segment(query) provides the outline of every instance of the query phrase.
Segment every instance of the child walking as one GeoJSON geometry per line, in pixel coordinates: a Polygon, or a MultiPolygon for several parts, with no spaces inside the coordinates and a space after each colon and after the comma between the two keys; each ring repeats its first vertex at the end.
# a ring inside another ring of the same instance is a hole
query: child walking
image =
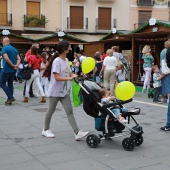
{"type": "Polygon", "coordinates": [[[118,81],[119,83],[125,81],[126,79],[126,72],[125,68],[123,64],[121,64],[119,65],[119,69],[116,73],[116,77],[117,75],[118,81]]]}
{"type": "Polygon", "coordinates": [[[152,68],[153,72],[154,72],[153,77],[153,81],[154,93],[153,102],[161,104],[162,103],[159,99],[159,95],[161,90],[161,85],[162,87],[161,83],[161,79],[165,76],[162,74],[160,75],[158,66],[156,65],[155,64],[152,68]]]}

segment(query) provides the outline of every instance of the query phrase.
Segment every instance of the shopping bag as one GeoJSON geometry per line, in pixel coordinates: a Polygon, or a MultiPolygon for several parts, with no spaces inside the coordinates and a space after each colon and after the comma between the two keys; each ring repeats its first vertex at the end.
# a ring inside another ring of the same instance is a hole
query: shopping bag
{"type": "Polygon", "coordinates": [[[165,74],[165,75],[170,73],[170,68],[168,67],[165,59],[163,59],[162,62],[162,73],[165,74]]]}
{"type": "Polygon", "coordinates": [[[81,89],[79,85],[73,80],[72,83],[72,94],[73,102],[75,107],[78,107],[82,102],[80,95],[80,91],[81,89]]]}

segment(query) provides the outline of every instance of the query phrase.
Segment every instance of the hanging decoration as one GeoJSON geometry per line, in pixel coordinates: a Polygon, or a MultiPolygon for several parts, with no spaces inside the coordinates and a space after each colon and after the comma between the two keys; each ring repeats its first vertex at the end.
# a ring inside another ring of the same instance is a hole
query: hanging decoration
{"type": "Polygon", "coordinates": [[[61,37],[62,37],[66,34],[62,31],[60,31],[59,33],[58,31],[58,36],[61,37]]]}
{"type": "Polygon", "coordinates": [[[154,18],[150,18],[149,23],[150,26],[152,26],[156,24],[156,19],[154,18]]]}
{"type": "Polygon", "coordinates": [[[3,36],[4,34],[5,36],[10,34],[9,30],[3,30],[2,32],[3,36]]]}
{"type": "Polygon", "coordinates": [[[116,28],[113,28],[112,30],[112,34],[115,34],[117,32],[116,28]]]}

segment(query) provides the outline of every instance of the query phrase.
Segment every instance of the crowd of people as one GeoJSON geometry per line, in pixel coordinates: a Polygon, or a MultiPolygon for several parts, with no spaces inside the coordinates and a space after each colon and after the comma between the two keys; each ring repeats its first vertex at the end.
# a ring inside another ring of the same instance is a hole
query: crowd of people
{"type": "MultiPolygon", "coordinates": [[[[25,82],[23,94],[24,98],[22,102],[28,103],[30,97],[42,96],[40,103],[46,103],[46,97],[49,97],[49,108],[46,114],[45,121],[45,125],[41,135],[48,137],[55,137],[50,128],[50,122],[58,102],[61,102],[65,110],[69,122],[75,134],[75,139],[78,140],[87,135],[89,133],[78,129],[77,125],[74,117],[70,98],[69,94],[71,86],[71,80],[73,79],[82,73],[81,66],[83,61],[86,57],[83,51],[74,54],[74,60],[71,67],[67,58],[70,48],[70,44],[64,40],[57,45],[58,51],[52,54],[51,54],[47,48],[43,53],[39,54],[39,43],[33,43],[31,47],[27,52],[24,58],[20,57],[16,49],[11,45],[8,36],[3,39],[3,44],[1,60],[1,66],[0,82],[0,86],[7,96],[7,100],[4,105],[11,105],[15,100],[13,82],[16,76],[22,83],[22,70],[27,67],[31,70],[31,77],[23,82],[25,82]],[[38,89],[36,96],[33,92],[33,81],[37,85],[38,89]]],[[[94,70],[91,73],[94,81],[101,86],[108,90],[109,89],[112,96],[114,95],[114,91],[116,84],[126,80],[127,78],[126,63],[122,55],[119,51],[119,46],[114,46],[101,55],[98,51],[94,54],[95,64],[94,70]]],[[[153,76],[154,96],[153,102],[162,103],[159,99],[159,95],[162,94],[162,102],[166,98],[169,103],[170,87],[167,85],[170,84],[170,74],[166,75],[162,73],[158,66],[154,64],[154,59],[151,52],[150,46],[145,45],[142,52],[143,54],[142,59],[144,60],[143,67],[146,75],[143,86],[143,93],[150,90],[151,75],[152,71],[154,72],[153,76]]],[[[168,67],[170,67],[170,41],[166,41],[165,46],[160,55],[160,63],[166,57],[168,67]]],[[[167,124],[160,129],[165,131],[170,130],[170,104],[168,105],[167,124]]],[[[120,120],[125,121],[119,114],[120,120]]]]}
{"type": "MultiPolygon", "coordinates": [[[[113,46],[112,48],[107,50],[106,53],[103,53],[102,56],[98,50],[96,53],[95,53],[93,58],[95,59],[96,64],[94,69],[91,73],[92,77],[93,75],[93,80],[98,84],[110,89],[112,94],[114,93],[115,86],[117,82],[121,82],[126,80],[127,78],[126,62],[125,61],[123,56],[119,51],[119,47],[117,46],[113,46]],[[103,80],[105,82],[102,84],[103,80]]],[[[74,59],[72,67],[72,71],[76,74],[78,75],[82,74],[81,69],[81,65],[86,56],[80,53],[81,54],[76,54],[74,55],[74,59]]]]}

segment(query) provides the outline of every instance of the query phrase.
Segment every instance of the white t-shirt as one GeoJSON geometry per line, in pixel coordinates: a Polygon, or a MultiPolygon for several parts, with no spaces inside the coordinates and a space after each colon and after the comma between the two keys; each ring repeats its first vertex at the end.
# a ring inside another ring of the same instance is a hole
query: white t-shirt
{"type": "Polygon", "coordinates": [[[86,57],[82,55],[81,56],[79,59],[81,64],[83,61],[86,57]]]}
{"type": "Polygon", "coordinates": [[[113,101],[112,101],[108,98],[102,98],[101,101],[102,104],[113,103],[113,101]]]}
{"type": "Polygon", "coordinates": [[[71,70],[70,67],[67,57],[65,60],[63,60],[59,57],[58,57],[53,61],[52,65],[51,74],[50,82],[49,86],[48,93],[50,97],[65,97],[68,93],[71,87],[71,81],[56,81],[54,77],[54,73],[60,73],[58,74],[62,77],[70,77],[71,70]]]}
{"type": "Polygon", "coordinates": [[[118,78],[118,80],[125,81],[126,75],[126,71],[124,70],[122,74],[122,70],[118,70],[116,73],[116,75],[118,78]]]}
{"type": "Polygon", "coordinates": [[[112,56],[113,57],[107,56],[104,60],[103,65],[107,66],[106,67],[105,70],[115,69],[118,64],[117,59],[116,58],[112,56]]]}
{"type": "MultiPolygon", "coordinates": [[[[42,68],[46,68],[46,65],[43,61],[40,66],[42,68]]],[[[42,77],[45,70],[40,70],[40,76],[42,77]]]]}

